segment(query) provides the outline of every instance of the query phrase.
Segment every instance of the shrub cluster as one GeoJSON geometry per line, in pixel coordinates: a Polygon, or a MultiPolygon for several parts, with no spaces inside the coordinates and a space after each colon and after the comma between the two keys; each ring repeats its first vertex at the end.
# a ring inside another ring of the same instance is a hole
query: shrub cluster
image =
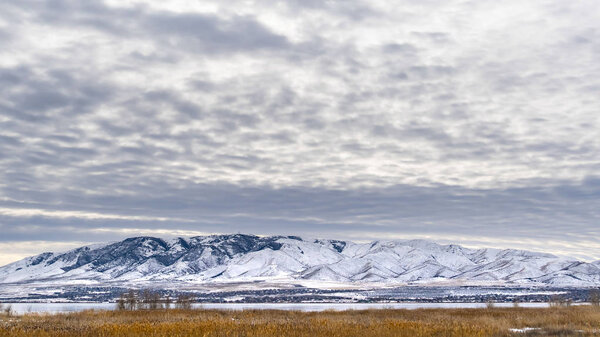
{"type": "Polygon", "coordinates": [[[600,289],[592,289],[594,290],[590,290],[589,297],[589,301],[591,304],[592,305],[596,307],[600,307],[600,289]]]}
{"type": "Polygon", "coordinates": [[[13,313],[12,306],[8,305],[3,305],[5,304],[0,303],[0,313],[4,315],[9,317],[13,315],[13,313]]]}
{"type": "Polygon", "coordinates": [[[168,296],[163,297],[157,292],[146,289],[137,292],[133,290],[129,290],[128,292],[122,294],[117,301],[117,310],[148,310],[171,309],[173,307],[177,309],[191,309],[194,298],[192,296],[185,294],[180,294],[174,301],[168,296]]]}

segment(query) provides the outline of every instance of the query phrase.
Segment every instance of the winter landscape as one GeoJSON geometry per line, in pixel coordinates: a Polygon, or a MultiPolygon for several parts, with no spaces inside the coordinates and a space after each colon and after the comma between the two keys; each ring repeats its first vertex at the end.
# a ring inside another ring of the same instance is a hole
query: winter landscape
{"type": "Polygon", "coordinates": [[[596,1],[504,0],[0,0],[0,337],[226,337],[382,337],[445,337],[600,336],[600,4],[596,1]]]}

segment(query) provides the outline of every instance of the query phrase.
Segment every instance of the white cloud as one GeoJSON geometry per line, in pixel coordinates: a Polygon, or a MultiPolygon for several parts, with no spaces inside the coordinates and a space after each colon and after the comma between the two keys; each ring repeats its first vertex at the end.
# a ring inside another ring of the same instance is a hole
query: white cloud
{"type": "Polygon", "coordinates": [[[0,242],[0,266],[31,256],[39,254],[43,252],[63,252],[72,249],[77,248],[89,243],[90,242],[74,241],[65,242],[45,241],[39,241],[0,242]]]}
{"type": "Polygon", "coordinates": [[[84,220],[121,220],[144,221],[160,221],[162,222],[167,221],[190,222],[190,219],[163,217],[158,217],[135,215],[123,215],[92,212],[78,211],[63,211],[53,210],[35,209],[23,208],[19,209],[15,208],[0,208],[0,215],[11,217],[34,217],[38,216],[50,218],[74,218],[84,220]]]}

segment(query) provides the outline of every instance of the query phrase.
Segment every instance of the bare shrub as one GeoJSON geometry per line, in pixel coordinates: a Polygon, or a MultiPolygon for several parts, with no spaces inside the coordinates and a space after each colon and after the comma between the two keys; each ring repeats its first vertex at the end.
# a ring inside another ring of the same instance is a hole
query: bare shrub
{"type": "Polygon", "coordinates": [[[518,297],[514,297],[512,303],[513,303],[513,307],[516,308],[518,308],[520,305],[520,299],[518,297]]]}
{"type": "Polygon", "coordinates": [[[598,289],[594,289],[589,291],[589,301],[593,307],[600,307],[600,290],[598,289]]]}
{"type": "Polygon", "coordinates": [[[171,300],[171,299],[169,295],[168,294],[165,298],[164,303],[164,308],[168,310],[169,308],[170,310],[171,300]]]}
{"type": "Polygon", "coordinates": [[[134,291],[133,290],[129,290],[126,294],[122,295],[124,296],[124,305],[125,303],[124,309],[127,310],[133,310],[137,309],[138,303],[138,299],[134,291]]]}
{"type": "Polygon", "coordinates": [[[548,301],[549,306],[555,308],[560,306],[563,300],[561,296],[557,295],[554,295],[550,297],[548,301]]]}
{"type": "Polygon", "coordinates": [[[138,299],[138,309],[140,310],[149,309],[150,303],[150,293],[148,290],[144,289],[139,292],[138,299]]]}
{"type": "Polygon", "coordinates": [[[159,293],[155,291],[147,290],[147,289],[140,292],[139,297],[139,308],[147,310],[157,310],[163,308],[163,302],[159,293]]]}
{"type": "Polygon", "coordinates": [[[157,310],[170,307],[171,300],[168,296],[163,300],[159,292],[149,290],[145,289],[137,292],[130,290],[126,293],[121,294],[116,303],[118,310],[157,310]]]}
{"type": "Polygon", "coordinates": [[[161,298],[160,294],[156,292],[149,292],[147,296],[148,308],[148,309],[153,310],[155,310],[162,309],[162,305],[161,298]]]}
{"type": "Polygon", "coordinates": [[[187,310],[191,309],[193,297],[187,294],[179,294],[175,303],[176,308],[179,309],[187,310]]]}
{"type": "Polygon", "coordinates": [[[0,304],[0,312],[4,315],[8,317],[12,316],[13,314],[14,313],[11,305],[3,305],[1,302],[0,304]]]}
{"type": "Polygon", "coordinates": [[[126,310],[127,304],[127,300],[125,294],[121,294],[119,298],[116,303],[117,303],[117,310],[126,310]]]}
{"type": "Polygon", "coordinates": [[[550,307],[556,308],[563,307],[570,307],[572,303],[572,299],[568,299],[560,295],[553,295],[548,302],[550,307]]]}

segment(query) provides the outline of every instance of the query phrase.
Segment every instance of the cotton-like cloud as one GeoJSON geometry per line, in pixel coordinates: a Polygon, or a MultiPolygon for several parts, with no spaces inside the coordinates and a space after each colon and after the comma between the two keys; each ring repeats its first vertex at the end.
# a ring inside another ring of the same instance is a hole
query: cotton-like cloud
{"type": "Polygon", "coordinates": [[[247,232],[262,234],[307,234],[339,238],[409,236],[474,244],[522,242],[524,236],[538,240],[542,249],[598,259],[600,252],[585,239],[598,234],[600,126],[598,117],[600,80],[598,6],[589,1],[549,4],[541,1],[497,3],[491,2],[428,1],[399,3],[351,1],[206,2],[199,3],[123,1],[8,1],[0,3],[0,162],[0,220],[5,243],[38,240],[63,242],[111,240],[135,233],[182,233],[247,232]]]}

